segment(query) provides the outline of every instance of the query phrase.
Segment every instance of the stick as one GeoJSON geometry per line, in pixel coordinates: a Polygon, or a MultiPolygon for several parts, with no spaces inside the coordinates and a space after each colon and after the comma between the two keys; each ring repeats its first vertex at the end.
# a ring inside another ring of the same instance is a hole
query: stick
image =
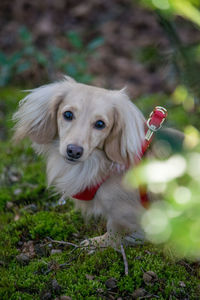
{"type": "Polygon", "coordinates": [[[121,244],[121,251],[124,263],[125,271],[125,275],[128,276],[128,264],[125,252],[122,242],[121,244]]]}
{"type": "MultiPolygon", "coordinates": [[[[73,246],[74,248],[74,250],[80,248],[78,249],[82,248],[80,249],[88,248],[88,244],[87,246],[82,245],[78,245],[73,243],[62,241],[60,241],[54,240],[49,237],[47,239],[52,243],[56,243],[64,245],[73,246]]],[[[125,252],[125,251],[122,243],[121,246],[121,251],[120,251],[122,255],[125,269],[125,275],[128,276],[128,264],[125,252]]],[[[99,248],[108,248],[106,247],[97,247],[93,246],[94,250],[98,249],[99,248]]],[[[67,264],[63,264],[63,266],[65,265],[67,264]]],[[[72,251],[73,253],[73,250],[72,251]]]]}
{"type": "Polygon", "coordinates": [[[60,241],[54,240],[49,237],[46,238],[52,243],[56,243],[64,245],[72,246],[76,248],[83,248],[83,246],[80,246],[73,243],[62,241],[60,241]]]}

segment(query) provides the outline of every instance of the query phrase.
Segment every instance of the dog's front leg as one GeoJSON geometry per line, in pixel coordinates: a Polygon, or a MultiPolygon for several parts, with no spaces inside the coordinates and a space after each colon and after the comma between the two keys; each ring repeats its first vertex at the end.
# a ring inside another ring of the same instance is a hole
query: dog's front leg
{"type": "Polygon", "coordinates": [[[129,231],[118,223],[113,221],[112,219],[108,219],[107,224],[107,232],[104,234],[103,235],[88,239],[83,241],[81,244],[85,246],[97,247],[102,248],[111,247],[116,249],[120,249],[120,246],[123,241],[124,237],[129,233],[129,231]]]}

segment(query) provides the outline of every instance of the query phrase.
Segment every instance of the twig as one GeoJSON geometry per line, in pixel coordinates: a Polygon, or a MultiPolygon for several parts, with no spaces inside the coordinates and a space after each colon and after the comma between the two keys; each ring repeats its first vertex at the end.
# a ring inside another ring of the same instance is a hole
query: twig
{"type": "Polygon", "coordinates": [[[76,248],[83,248],[83,246],[80,246],[73,243],[62,241],[60,241],[54,240],[49,237],[46,238],[52,243],[56,243],[64,245],[72,246],[76,248]]]}
{"type": "Polygon", "coordinates": [[[78,255],[77,255],[67,262],[59,265],[59,267],[64,268],[67,266],[71,265],[71,262],[77,259],[83,251],[85,249],[81,249],[81,250],[78,255]]]}
{"type": "Polygon", "coordinates": [[[141,297],[138,298],[140,299],[144,299],[153,298],[151,297],[159,298],[159,296],[153,294],[149,294],[141,297]]]}
{"type": "Polygon", "coordinates": [[[179,261],[179,264],[184,266],[184,267],[189,269],[193,274],[194,270],[189,264],[182,260],[183,261],[179,261]]]}
{"type": "Polygon", "coordinates": [[[128,276],[128,264],[125,252],[122,242],[121,244],[121,251],[124,263],[125,271],[125,275],[128,276]]]}
{"type": "MultiPolygon", "coordinates": [[[[92,246],[93,250],[95,250],[101,248],[107,248],[107,247],[102,246],[86,245],[87,246],[82,245],[78,245],[73,243],[62,241],[54,240],[49,237],[46,238],[52,243],[56,243],[62,245],[66,245],[74,247],[74,250],[73,248],[72,252],[77,249],[91,248],[91,246],[92,246]]],[[[125,252],[123,245],[122,243],[121,245],[121,251],[120,251],[116,249],[116,251],[121,253],[122,254],[125,270],[125,275],[128,276],[128,264],[125,252]]],[[[67,266],[71,261],[70,262],[62,264],[61,267],[67,266]]]]}
{"type": "Polygon", "coordinates": [[[75,247],[73,248],[76,249],[85,249],[89,248],[94,250],[103,248],[104,249],[108,247],[106,246],[101,246],[97,244],[97,245],[90,244],[86,245],[79,245],[69,242],[54,240],[49,237],[46,238],[50,241],[46,244],[51,243],[56,243],[62,245],[66,245],[75,247]]]}

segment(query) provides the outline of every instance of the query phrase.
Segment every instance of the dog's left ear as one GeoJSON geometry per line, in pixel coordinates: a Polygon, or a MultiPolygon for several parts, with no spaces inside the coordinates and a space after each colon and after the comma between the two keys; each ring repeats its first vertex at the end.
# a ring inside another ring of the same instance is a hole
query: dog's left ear
{"type": "Polygon", "coordinates": [[[28,136],[33,142],[40,144],[46,144],[52,141],[56,135],[57,131],[57,112],[59,105],[63,99],[64,95],[68,89],[68,82],[66,81],[49,84],[38,88],[31,91],[20,103],[18,111],[14,114],[13,119],[16,122],[15,129],[14,141],[18,141],[28,136]]]}
{"type": "Polygon", "coordinates": [[[114,122],[113,127],[110,133],[105,142],[104,147],[105,152],[107,156],[111,161],[128,166],[134,163],[136,157],[140,157],[141,153],[142,144],[145,136],[144,132],[144,128],[145,120],[142,114],[138,108],[132,103],[127,95],[124,90],[122,90],[115,93],[116,100],[114,104],[114,122]]]}

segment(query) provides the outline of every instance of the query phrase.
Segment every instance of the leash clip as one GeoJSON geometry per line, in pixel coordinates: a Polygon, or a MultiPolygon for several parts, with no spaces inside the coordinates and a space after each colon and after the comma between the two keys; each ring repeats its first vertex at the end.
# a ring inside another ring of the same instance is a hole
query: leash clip
{"type": "Polygon", "coordinates": [[[147,120],[146,124],[148,128],[148,130],[145,137],[146,140],[149,141],[154,133],[155,132],[159,130],[162,126],[162,125],[165,120],[167,116],[167,111],[164,107],[158,106],[157,105],[151,113],[148,120],[147,120]],[[150,123],[151,122],[153,123],[150,123]]]}

